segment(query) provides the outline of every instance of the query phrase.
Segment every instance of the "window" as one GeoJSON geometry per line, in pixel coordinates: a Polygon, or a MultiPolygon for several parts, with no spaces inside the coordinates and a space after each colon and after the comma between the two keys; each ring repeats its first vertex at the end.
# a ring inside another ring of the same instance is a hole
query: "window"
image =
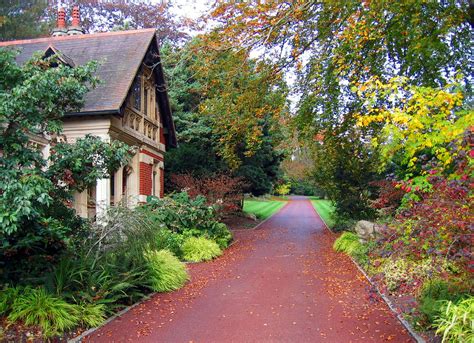
{"type": "Polygon", "coordinates": [[[149,102],[148,96],[149,92],[147,87],[145,87],[144,92],[144,113],[147,117],[148,115],[148,100],[149,102]]]}
{"type": "Polygon", "coordinates": [[[139,111],[141,111],[141,78],[138,74],[134,81],[132,88],[132,106],[139,111]]]}

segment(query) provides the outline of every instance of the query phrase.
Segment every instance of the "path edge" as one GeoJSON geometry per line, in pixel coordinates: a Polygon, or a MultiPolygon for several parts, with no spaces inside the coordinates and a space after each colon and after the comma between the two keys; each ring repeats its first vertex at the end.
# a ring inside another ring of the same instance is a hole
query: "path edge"
{"type": "MultiPolygon", "coordinates": [[[[379,290],[379,288],[371,279],[359,264],[350,256],[346,254],[366,279],[372,286],[377,292],[387,305],[392,312],[409,333],[416,341],[418,343],[426,343],[426,340],[419,335],[413,328],[411,324],[400,314],[397,312],[396,308],[388,297],[379,290]]],[[[310,199],[306,199],[311,203],[311,206],[315,212],[321,220],[326,228],[331,234],[335,235],[335,232],[329,228],[329,227],[322,217],[316,209],[310,199]]]]}
{"type": "Polygon", "coordinates": [[[134,308],[138,306],[148,300],[156,294],[158,292],[154,292],[147,295],[141,299],[137,302],[125,308],[107,319],[99,326],[94,328],[91,328],[85,331],[80,335],[70,339],[66,342],[71,343],[77,343],[82,342],[83,339],[109,323],[119,317],[125,314],[134,308]]]}

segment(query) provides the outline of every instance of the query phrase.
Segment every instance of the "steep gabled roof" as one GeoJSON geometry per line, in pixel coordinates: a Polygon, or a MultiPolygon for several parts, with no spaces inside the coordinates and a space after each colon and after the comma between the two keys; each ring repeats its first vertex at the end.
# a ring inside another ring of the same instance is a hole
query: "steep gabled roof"
{"type": "MultiPolygon", "coordinates": [[[[154,29],[144,29],[126,31],[42,38],[37,39],[0,42],[0,47],[18,48],[20,52],[16,61],[21,64],[30,59],[34,52],[41,51],[48,54],[59,53],[68,65],[82,65],[94,59],[100,63],[96,75],[102,81],[99,85],[86,94],[84,106],[78,114],[83,115],[110,114],[120,114],[132,83],[150,47],[154,47],[156,54],[155,58],[159,62],[158,45],[154,29]]],[[[174,146],[176,142],[174,127],[171,115],[161,63],[154,69],[157,76],[159,107],[168,130],[169,143],[174,146]]]]}
{"type": "Polygon", "coordinates": [[[119,110],[128,92],[129,88],[155,34],[154,28],[144,30],[122,31],[107,33],[53,37],[0,43],[0,47],[7,46],[21,49],[17,59],[17,63],[23,63],[30,58],[37,51],[45,51],[51,46],[60,51],[74,61],[75,65],[82,65],[92,60],[98,61],[102,64],[98,67],[97,75],[102,82],[85,96],[85,103],[81,112],[113,111],[119,110]]]}

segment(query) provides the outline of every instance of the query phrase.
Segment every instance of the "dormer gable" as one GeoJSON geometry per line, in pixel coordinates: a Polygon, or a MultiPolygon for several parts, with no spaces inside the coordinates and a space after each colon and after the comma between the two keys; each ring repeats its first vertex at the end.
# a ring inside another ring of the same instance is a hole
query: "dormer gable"
{"type": "Polygon", "coordinates": [[[45,50],[43,58],[49,58],[52,56],[57,56],[58,61],[63,64],[73,68],[75,67],[75,64],[73,60],[65,54],[60,51],[52,45],[49,45],[47,49],[45,50]]]}

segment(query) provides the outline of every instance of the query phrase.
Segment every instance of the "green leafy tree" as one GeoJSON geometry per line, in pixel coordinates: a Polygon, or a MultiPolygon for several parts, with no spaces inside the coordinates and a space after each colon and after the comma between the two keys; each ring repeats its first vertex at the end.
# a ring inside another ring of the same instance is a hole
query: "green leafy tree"
{"type": "Polygon", "coordinates": [[[82,222],[68,205],[74,191],[81,191],[93,184],[97,178],[104,177],[128,160],[130,149],[120,142],[105,142],[96,137],[87,136],[72,144],[57,142],[57,137],[60,137],[63,117],[67,112],[79,110],[83,103],[84,94],[99,81],[92,75],[96,69],[96,62],[73,68],[60,64],[54,57],[45,59],[39,54],[20,66],[15,61],[16,51],[0,49],[0,114],[0,190],[0,246],[1,256],[0,265],[9,266],[7,259],[24,258],[39,253],[48,255],[61,250],[72,235],[80,231],[82,222]],[[49,138],[51,145],[51,156],[47,160],[35,142],[40,138],[49,138]]]}
{"type": "Polygon", "coordinates": [[[5,0],[0,7],[0,41],[31,38],[42,36],[47,36],[54,25],[51,21],[46,19],[47,9],[48,5],[47,1],[19,1],[5,0]]]}

